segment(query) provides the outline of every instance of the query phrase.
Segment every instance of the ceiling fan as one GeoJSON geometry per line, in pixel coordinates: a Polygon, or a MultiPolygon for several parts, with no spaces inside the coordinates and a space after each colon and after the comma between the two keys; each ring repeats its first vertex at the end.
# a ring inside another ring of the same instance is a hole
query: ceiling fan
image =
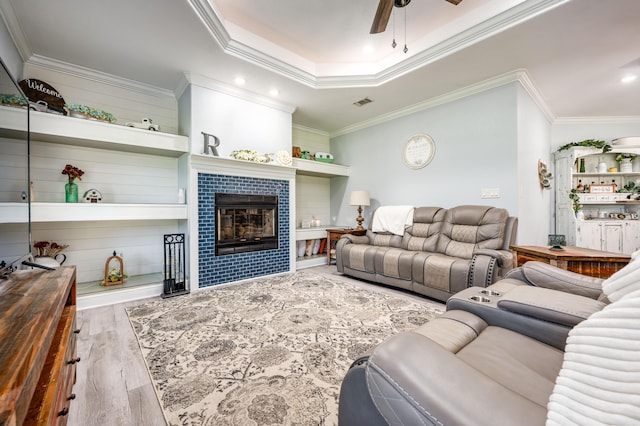
{"type": "MultiPolygon", "coordinates": [[[[400,8],[407,6],[412,0],[380,0],[378,6],[370,31],[370,34],[374,34],[384,32],[385,30],[391,14],[393,6],[400,8]]],[[[445,0],[457,6],[462,0],[445,0]]]]}

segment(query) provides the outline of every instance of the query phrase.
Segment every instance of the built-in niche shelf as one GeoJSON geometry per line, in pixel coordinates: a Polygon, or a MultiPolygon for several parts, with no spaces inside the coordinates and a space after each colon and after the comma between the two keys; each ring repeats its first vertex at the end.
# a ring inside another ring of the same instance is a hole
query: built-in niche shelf
{"type": "Polygon", "coordinates": [[[130,276],[123,285],[109,286],[102,286],[99,281],[81,282],[77,283],[77,308],[80,310],[147,298],[156,297],[162,293],[163,289],[163,279],[162,272],[130,276]]]}
{"type": "Polygon", "coordinates": [[[32,222],[68,222],[91,221],[110,221],[143,220],[187,219],[187,204],[119,204],[97,203],[47,203],[33,202],[31,209],[32,222]]]}
{"type": "MultiPolygon", "coordinates": [[[[68,222],[93,221],[150,220],[187,219],[187,205],[183,204],[101,204],[79,203],[43,203],[33,202],[31,209],[32,222],[68,222]]],[[[26,203],[1,203],[0,208],[0,223],[26,223],[27,211],[28,207],[26,203]]]]}
{"type": "MultiPolygon", "coordinates": [[[[179,157],[189,151],[188,137],[129,127],[116,124],[35,111],[30,111],[30,137],[32,141],[40,141],[67,145],[88,147],[171,157],[179,157]]],[[[19,135],[26,133],[24,129],[24,110],[13,107],[0,106],[0,136],[14,138],[19,135]]]]}
{"type": "Polygon", "coordinates": [[[297,174],[319,177],[329,177],[350,176],[350,168],[347,166],[329,163],[293,158],[292,161],[292,165],[296,170],[297,174]]]}

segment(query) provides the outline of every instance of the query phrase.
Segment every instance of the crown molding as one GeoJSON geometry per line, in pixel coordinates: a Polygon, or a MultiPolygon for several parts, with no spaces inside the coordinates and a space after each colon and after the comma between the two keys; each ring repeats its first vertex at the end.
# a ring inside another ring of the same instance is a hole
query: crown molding
{"type": "Polygon", "coordinates": [[[517,80],[544,115],[547,120],[552,123],[556,120],[556,116],[551,110],[546,103],[542,94],[532,80],[531,77],[526,70],[517,70],[518,75],[517,80]]]}
{"type": "MultiPolygon", "coordinates": [[[[338,88],[371,87],[379,86],[476,43],[571,0],[528,0],[513,7],[444,41],[393,64],[379,63],[376,70],[367,74],[334,73],[334,75],[319,75],[317,69],[321,66],[325,68],[336,68],[337,64],[318,64],[308,63],[306,67],[292,65],[272,54],[268,54],[238,40],[232,38],[219,14],[209,0],[189,0],[190,4],[224,52],[269,70],[312,88],[338,88]]],[[[291,52],[283,50],[289,57],[299,57],[291,52]]]]}
{"type": "Polygon", "coordinates": [[[585,123],[590,124],[640,124],[640,116],[596,116],[590,117],[558,117],[554,122],[554,124],[581,124],[585,123]]]}
{"type": "Polygon", "coordinates": [[[33,54],[26,37],[19,23],[12,5],[9,0],[0,0],[0,14],[20,55],[23,62],[30,58],[33,54]]]}
{"type": "MultiPolygon", "coordinates": [[[[221,82],[204,76],[192,73],[184,73],[184,80],[189,84],[199,86],[242,99],[251,102],[286,112],[291,114],[295,111],[296,107],[291,105],[276,101],[270,98],[230,85],[221,82]]],[[[185,84],[181,81],[181,86],[185,84]]],[[[184,91],[186,86],[181,90],[184,91]]]]}
{"type": "Polygon", "coordinates": [[[27,64],[59,73],[99,83],[104,84],[149,96],[158,97],[168,97],[175,98],[174,92],[169,90],[127,79],[110,74],[72,64],[58,60],[37,55],[32,55],[26,62],[27,64]]]}
{"type": "Polygon", "coordinates": [[[293,124],[292,127],[293,129],[301,131],[308,133],[314,134],[325,137],[329,137],[330,135],[328,132],[312,128],[297,124],[293,124]]]}

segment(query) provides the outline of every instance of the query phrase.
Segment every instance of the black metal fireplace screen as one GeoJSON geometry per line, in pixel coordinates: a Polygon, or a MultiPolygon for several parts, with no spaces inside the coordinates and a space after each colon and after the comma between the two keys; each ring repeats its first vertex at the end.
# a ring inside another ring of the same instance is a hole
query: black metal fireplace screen
{"type": "Polygon", "coordinates": [[[215,193],[216,233],[215,255],[225,255],[263,250],[278,249],[278,197],[273,195],[231,194],[223,193],[215,193]]]}

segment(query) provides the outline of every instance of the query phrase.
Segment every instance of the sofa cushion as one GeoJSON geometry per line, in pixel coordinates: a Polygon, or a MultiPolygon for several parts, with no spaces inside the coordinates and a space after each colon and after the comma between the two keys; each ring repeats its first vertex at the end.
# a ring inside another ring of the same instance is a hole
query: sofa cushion
{"type": "Polygon", "coordinates": [[[436,250],[438,237],[446,211],[445,209],[437,207],[419,207],[414,210],[413,225],[406,229],[402,241],[402,248],[409,250],[435,252],[436,250]]]}
{"type": "Polygon", "coordinates": [[[554,383],[562,364],[564,352],[560,350],[528,337],[500,327],[489,326],[475,339],[457,353],[458,358],[503,386],[540,406],[545,407],[554,387],[554,383]]]}
{"type": "Polygon", "coordinates": [[[378,247],[375,252],[374,257],[374,269],[376,273],[389,277],[401,279],[409,281],[412,279],[412,260],[416,253],[401,249],[390,247],[378,247]]]}
{"type": "Polygon", "coordinates": [[[425,286],[449,292],[460,290],[467,287],[467,283],[468,273],[471,261],[466,259],[461,259],[436,253],[432,253],[418,252],[413,259],[412,268],[412,275],[414,283],[418,283],[425,286]]]}
{"type": "Polygon", "coordinates": [[[471,259],[475,250],[481,248],[498,250],[503,247],[508,217],[508,212],[504,209],[486,206],[458,206],[447,210],[437,245],[437,252],[450,256],[467,259],[471,259]]]}

